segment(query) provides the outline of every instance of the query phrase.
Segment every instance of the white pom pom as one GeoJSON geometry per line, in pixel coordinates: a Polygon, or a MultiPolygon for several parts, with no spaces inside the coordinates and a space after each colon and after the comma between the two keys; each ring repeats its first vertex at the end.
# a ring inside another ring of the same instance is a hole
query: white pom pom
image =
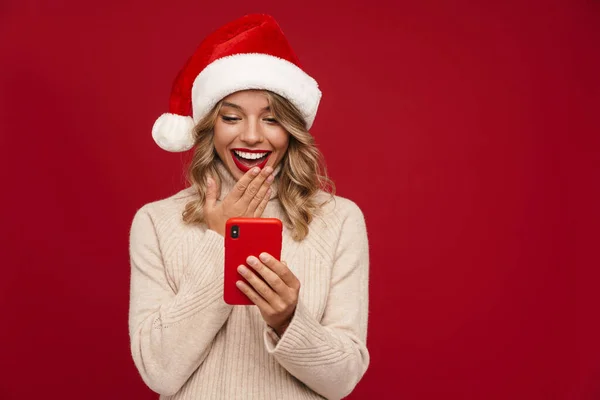
{"type": "Polygon", "coordinates": [[[194,144],[193,133],[194,123],[192,117],[168,113],[165,113],[158,118],[154,124],[152,130],[152,137],[159,147],[167,151],[174,152],[181,152],[186,151],[192,148],[194,144]]]}

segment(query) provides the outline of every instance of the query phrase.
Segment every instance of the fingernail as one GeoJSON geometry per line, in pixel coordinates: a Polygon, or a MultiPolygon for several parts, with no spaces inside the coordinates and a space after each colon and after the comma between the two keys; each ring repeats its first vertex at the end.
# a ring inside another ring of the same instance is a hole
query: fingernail
{"type": "Polygon", "coordinates": [[[265,172],[269,174],[271,174],[273,172],[273,168],[269,166],[268,165],[265,169],[265,172]]]}
{"type": "Polygon", "coordinates": [[[259,256],[260,258],[260,260],[264,262],[268,262],[270,258],[268,254],[264,253],[263,253],[259,256]]]}
{"type": "Polygon", "coordinates": [[[253,266],[257,264],[258,260],[253,256],[251,256],[247,258],[247,263],[251,266],[253,266]]]}
{"type": "Polygon", "coordinates": [[[243,266],[239,266],[238,268],[238,272],[242,275],[244,276],[248,273],[248,269],[247,268],[243,266]]]}
{"type": "Polygon", "coordinates": [[[272,174],[267,178],[267,182],[269,183],[273,181],[274,179],[274,175],[272,174]]]}
{"type": "Polygon", "coordinates": [[[251,172],[253,175],[257,175],[260,171],[261,170],[257,167],[253,168],[251,172]]]}

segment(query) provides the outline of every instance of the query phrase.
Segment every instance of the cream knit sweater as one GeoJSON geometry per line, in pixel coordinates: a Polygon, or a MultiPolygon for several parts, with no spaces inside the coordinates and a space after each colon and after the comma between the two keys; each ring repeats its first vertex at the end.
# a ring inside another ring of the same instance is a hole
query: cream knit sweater
{"type": "MultiPolygon", "coordinates": [[[[187,225],[182,220],[183,206],[197,194],[190,187],[170,197],[144,206],[134,216],[130,235],[131,281],[129,327],[133,359],[145,383],[164,399],[262,399],[339,399],[349,394],[364,374],[369,364],[369,355],[366,345],[368,306],[368,248],[365,224],[361,210],[349,200],[339,197],[325,205],[322,213],[310,225],[309,235],[301,242],[293,241],[288,228],[284,226],[282,258],[302,283],[295,316],[281,338],[264,322],[256,306],[230,306],[223,302],[223,274],[224,238],[202,225],[187,225]]],[[[263,215],[286,221],[276,194],[276,178],[272,197],[263,215]]],[[[221,200],[236,182],[220,163],[219,169],[222,180],[221,200]]]]}

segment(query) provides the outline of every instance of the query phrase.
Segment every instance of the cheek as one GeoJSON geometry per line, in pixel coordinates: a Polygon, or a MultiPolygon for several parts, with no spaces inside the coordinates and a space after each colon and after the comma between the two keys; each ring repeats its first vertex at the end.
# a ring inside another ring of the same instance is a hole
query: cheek
{"type": "Polygon", "coordinates": [[[272,161],[272,166],[274,167],[282,162],[288,148],[289,144],[289,134],[283,130],[283,133],[272,136],[270,142],[273,148],[277,152],[277,156],[272,161]]]}
{"type": "Polygon", "coordinates": [[[284,130],[278,130],[271,135],[270,142],[274,149],[282,153],[286,151],[288,147],[289,143],[289,134],[284,130]]]}
{"type": "Polygon", "coordinates": [[[216,151],[220,154],[224,153],[227,146],[232,141],[236,134],[233,132],[231,132],[231,127],[221,124],[217,123],[214,129],[213,140],[216,151]]]}

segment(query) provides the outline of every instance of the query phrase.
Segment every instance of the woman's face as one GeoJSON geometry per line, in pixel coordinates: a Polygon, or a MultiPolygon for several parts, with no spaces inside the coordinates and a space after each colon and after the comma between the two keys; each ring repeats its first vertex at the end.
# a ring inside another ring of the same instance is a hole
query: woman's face
{"type": "Polygon", "coordinates": [[[289,135],[277,121],[270,109],[268,99],[263,91],[247,90],[234,93],[224,98],[214,129],[214,142],[215,148],[220,158],[237,181],[252,167],[257,166],[262,169],[267,166],[274,168],[280,163],[288,147],[289,135]]]}

